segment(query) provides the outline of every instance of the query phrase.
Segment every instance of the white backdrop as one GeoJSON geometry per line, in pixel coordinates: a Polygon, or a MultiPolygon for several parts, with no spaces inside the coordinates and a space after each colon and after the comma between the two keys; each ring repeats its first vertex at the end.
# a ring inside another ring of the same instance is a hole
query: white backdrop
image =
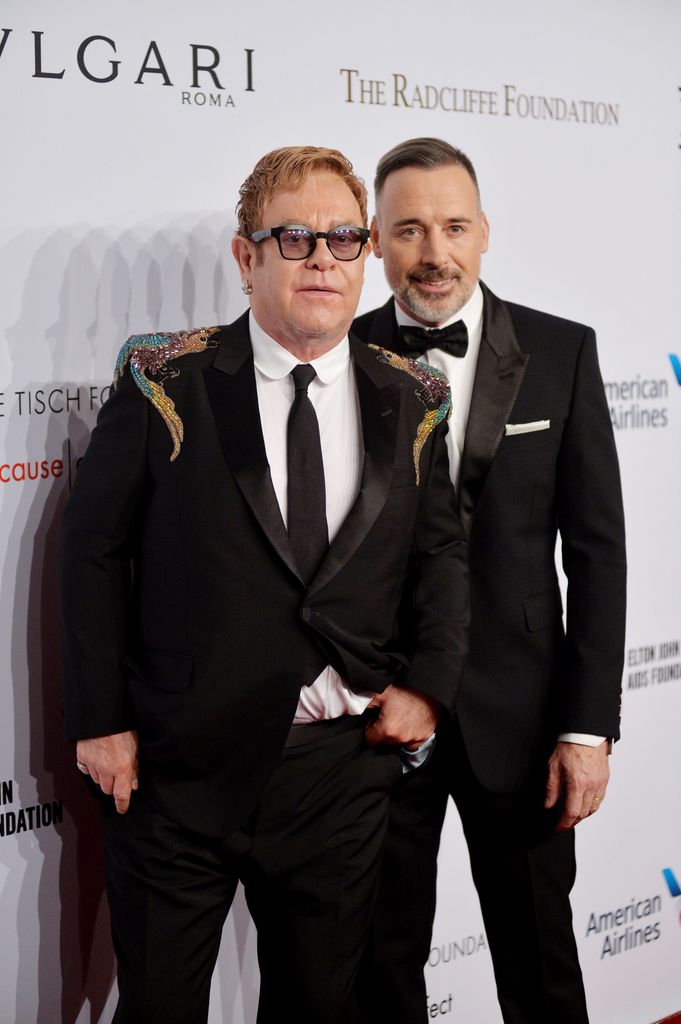
{"type": "MultiPolygon", "coordinates": [[[[610,795],[600,814],[579,828],[579,874],[573,905],[593,1024],[647,1024],[681,1007],[681,900],[661,874],[666,867],[681,881],[681,808],[678,794],[681,673],[679,442],[681,438],[681,387],[670,356],[681,357],[681,189],[680,5],[674,0],[515,0],[432,0],[425,8],[393,2],[348,0],[333,11],[305,0],[251,4],[249,11],[216,0],[170,5],[162,1],[4,0],[0,6],[1,204],[0,239],[0,684],[4,713],[0,721],[0,1024],[110,1022],[115,998],[95,813],[61,739],[54,604],[54,572],[59,513],[110,377],[116,352],[128,333],[229,322],[245,308],[228,247],[238,186],[263,152],[280,145],[305,143],[340,147],[370,184],[378,156],[404,137],[440,134],[472,155],[493,231],[483,276],[497,294],[596,326],[622,464],[630,550],[630,609],[623,695],[624,739],[615,751],[610,795]]],[[[440,862],[440,897],[428,977],[431,1019],[498,1024],[490,959],[457,819],[449,814],[440,862]]],[[[257,998],[256,938],[241,898],[227,924],[213,991],[211,1023],[252,1024],[257,998]]],[[[383,303],[387,293],[379,262],[371,258],[361,310],[383,303]]]]}

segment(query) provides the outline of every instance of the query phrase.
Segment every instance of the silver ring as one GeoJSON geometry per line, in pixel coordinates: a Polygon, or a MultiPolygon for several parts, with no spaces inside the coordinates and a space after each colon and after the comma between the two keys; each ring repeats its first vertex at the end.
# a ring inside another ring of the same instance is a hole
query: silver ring
{"type": "Polygon", "coordinates": [[[86,774],[90,774],[87,767],[85,763],[78,761],[76,761],[76,766],[78,770],[82,773],[86,774]]]}

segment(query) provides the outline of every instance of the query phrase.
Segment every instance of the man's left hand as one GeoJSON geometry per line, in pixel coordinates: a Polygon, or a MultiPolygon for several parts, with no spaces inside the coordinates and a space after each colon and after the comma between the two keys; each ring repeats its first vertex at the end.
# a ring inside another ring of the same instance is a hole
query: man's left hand
{"type": "Polygon", "coordinates": [[[595,747],[569,742],[558,742],[550,759],[544,805],[547,809],[555,806],[560,796],[564,794],[564,807],[556,827],[558,832],[568,830],[599,809],[604,798],[609,778],[608,741],[604,741],[595,747]]]}
{"type": "Polygon", "coordinates": [[[379,707],[379,717],[366,729],[366,740],[372,745],[382,743],[402,745],[410,750],[415,750],[432,735],[436,727],[440,711],[440,705],[438,701],[414,690],[390,685],[386,690],[374,696],[368,707],[379,707]]]}

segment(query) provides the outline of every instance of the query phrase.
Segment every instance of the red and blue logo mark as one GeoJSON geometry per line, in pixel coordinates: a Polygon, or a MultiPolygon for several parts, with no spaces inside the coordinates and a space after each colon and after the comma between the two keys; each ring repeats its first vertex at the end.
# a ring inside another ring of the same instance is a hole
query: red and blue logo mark
{"type": "Polygon", "coordinates": [[[672,869],[670,868],[664,868],[662,872],[672,897],[681,897],[681,889],[672,869]]]}
{"type": "Polygon", "coordinates": [[[681,387],[681,361],[678,355],[674,354],[669,354],[669,358],[677,380],[677,382],[681,387]]]}
{"type": "Polygon", "coordinates": [[[681,924],[681,887],[672,869],[670,868],[664,868],[662,872],[669,890],[671,896],[676,902],[677,908],[679,911],[679,919],[681,924]]]}

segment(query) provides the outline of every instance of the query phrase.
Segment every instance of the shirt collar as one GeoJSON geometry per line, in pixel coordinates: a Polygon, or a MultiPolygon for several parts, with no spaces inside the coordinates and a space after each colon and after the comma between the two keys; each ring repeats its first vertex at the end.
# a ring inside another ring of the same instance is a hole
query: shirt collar
{"type": "MultiPolygon", "coordinates": [[[[439,328],[444,328],[462,319],[467,327],[469,337],[479,336],[482,328],[483,308],[483,298],[482,291],[478,282],[470,298],[460,310],[443,323],[438,325],[439,328]]],[[[395,302],[394,307],[398,326],[420,327],[426,330],[433,329],[416,320],[408,314],[395,302]]]]}
{"type": "MultiPolygon", "coordinates": [[[[288,376],[299,361],[296,357],[265,332],[257,322],[251,310],[249,318],[249,327],[255,367],[265,376],[272,380],[279,380],[288,376]]],[[[349,364],[350,356],[348,336],[346,335],[337,345],[323,355],[310,361],[321,383],[328,384],[336,380],[349,364]]]]}

